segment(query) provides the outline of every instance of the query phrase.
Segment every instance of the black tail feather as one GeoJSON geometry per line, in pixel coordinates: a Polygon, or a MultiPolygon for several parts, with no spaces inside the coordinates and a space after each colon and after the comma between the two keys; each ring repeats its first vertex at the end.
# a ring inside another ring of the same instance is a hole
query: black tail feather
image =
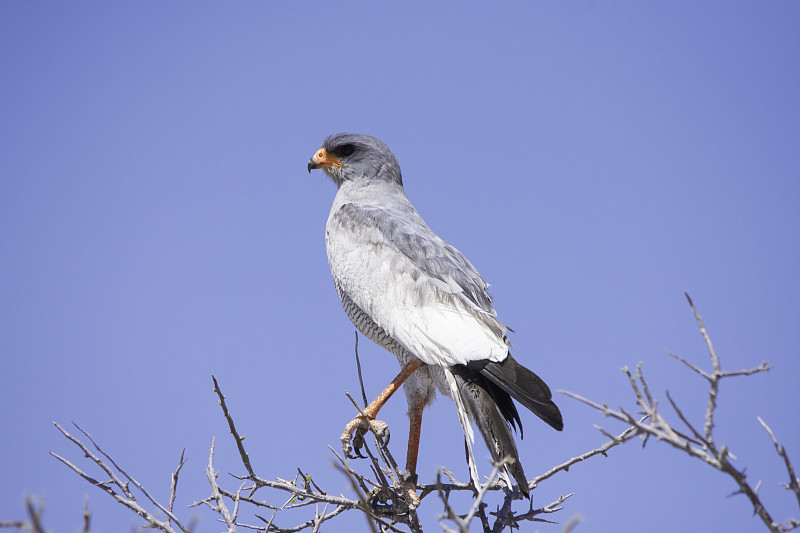
{"type": "MultiPolygon", "coordinates": [[[[506,359],[502,362],[478,361],[468,364],[467,369],[477,372],[523,405],[556,430],[561,431],[563,427],[563,419],[559,409],[552,400],[552,394],[545,382],[534,373],[517,362],[509,353],[506,359]]],[[[512,424],[514,420],[509,420],[512,424]]]]}
{"type": "Polygon", "coordinates": [[[553,401],[551,391],[544,381],[531,371],[518,363],[509,353],[504,361],[497,363],[486,360],[473,362],[468,365],[456,365],[450,368],[457,380],[461,394],[491,453],[494,460],[498,461],[504,457],[510,457],[514,459],[507,467],[507,471],[516,482],[524,496],[529,496],[527,482],[510,429],[518,427],[522,436],[522,426],[518,411],[512,399],[516,400],[558,431],[563,430],[563,421],[561,413],[553,401]]]}

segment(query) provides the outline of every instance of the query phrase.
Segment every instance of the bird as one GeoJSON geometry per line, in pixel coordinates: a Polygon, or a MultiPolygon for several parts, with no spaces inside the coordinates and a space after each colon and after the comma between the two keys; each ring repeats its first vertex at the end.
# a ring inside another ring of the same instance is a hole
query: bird
{"type": "MultiPolygon", "coordinates": [[[[545,381],[512,357],[506,326],[498,320],[486,282],[464,255],[433,232],[406,196],[400,166],[393,152],[380,139],[364,134],[341,133],[328,136],[307,163],[308,172],[320,168],[338,188],[326,224],[326,249],[334,284],[345,313],[363,335],[395,355],[402,370],[395,379],[363,412],[369,423],[388,399],[402,384],[409,407],[409,439],[404,480],[413,489],[418,478],[416,473],[423,409],[433,402],[437,391],[454,401],[463,431],[470,478],[476,491],[480,484],[473,448],[475,423],[495,463],[502,464],[501,474],[510,488],[514,479],[521,494],[529,498],[529,488],[511,430],[523,429],[514,399],[555,429],[563,430],[563,418],[545,381]]],[[[346,452],[354,432],[366,422],[360,415],[347,425],[341,439],[346,452]]]]}

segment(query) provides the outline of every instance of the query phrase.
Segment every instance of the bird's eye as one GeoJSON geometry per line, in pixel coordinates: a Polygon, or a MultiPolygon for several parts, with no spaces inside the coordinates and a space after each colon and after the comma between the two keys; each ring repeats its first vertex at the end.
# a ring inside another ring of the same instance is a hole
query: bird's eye
{"type": "Polygon", "coordinates": [[[345,144],[340,147],[336,150],[337,154],[343,157],[347,157],[351,155],[355,152],[356,148],[353,144],[345,144]]]}

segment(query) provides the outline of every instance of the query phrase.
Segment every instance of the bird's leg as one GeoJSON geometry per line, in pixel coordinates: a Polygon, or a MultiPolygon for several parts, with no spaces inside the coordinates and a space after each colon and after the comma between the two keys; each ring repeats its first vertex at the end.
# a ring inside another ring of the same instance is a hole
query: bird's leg
{"type": "Polygon", "coordinates": [[[421,431],[422,416],[425,405],[425,396],[420,396],[413,400],[409,410],[409,417],[410,421],[409,434],[407,453],[406,470],[403,480],[403,487],[405,491],[408,502],[414,508],[418,507],[420,500],[416,493],[416,488],[417,476],[416,471],[421,431]]]}
{"type": "Polygon", "coordinates": [[[364,416],[360,415],[355,418],[346,425],[345,429],[340,438],[345,455],[352,458],[350,440],[354,440],[355,452],[359,452],[361,441],[359,435],[355,440],[352,438],[357,429],[362,433],[367,431],[371,428],[383,436],[388,435],[388,426],[383,422],[375,420],[375,416],[396,390],[398,390],[411,374],[421,366],[422,361],[416,358],[414,358],[405,365],[401,371],[376,399],[363,410],[364,416]]]}
{"type": "Polygon", "coordinates": [[[416,477],[416,469],[421,431],[422,415],[425,404],[425,397],[420,397],[415,399],[409,411],[410,424],[407,454],[406,469],[408,476],[412,477],[416,477]]]}

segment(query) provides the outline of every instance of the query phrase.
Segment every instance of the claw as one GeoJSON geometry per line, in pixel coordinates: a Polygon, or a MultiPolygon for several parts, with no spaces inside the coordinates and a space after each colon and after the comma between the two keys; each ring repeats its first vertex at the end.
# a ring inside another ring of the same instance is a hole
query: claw
{"type": "Polygon", "coordinates": [[[379,437],[387,444],[390,436],[388,425],[384,422],[379,420],[369,419],[359,416],[354,419],[346,425],[345,429],[340,438],[343,451],[346,457],[351,459],[358,458],[367,458],[360,451],[365,445],[364,437],[368,431],[372,431],[375,435],[379,437]]]}
{"type": "Polygon", "coordinates": [[[382,421],[378,420],[371,420],[369,429],[384,442],[384,445],[388,445],[390,434],[388,424],[382,421]]]}
{"type": "Polygon", "coordinates": [[[363,425],[359,425],[356,430],[352,438],[352,446],[355,454],[352,458],[364,458],[368,457],[361,453],[361,449],[365,444],[364,437],[368,429],[363,425]]]}

